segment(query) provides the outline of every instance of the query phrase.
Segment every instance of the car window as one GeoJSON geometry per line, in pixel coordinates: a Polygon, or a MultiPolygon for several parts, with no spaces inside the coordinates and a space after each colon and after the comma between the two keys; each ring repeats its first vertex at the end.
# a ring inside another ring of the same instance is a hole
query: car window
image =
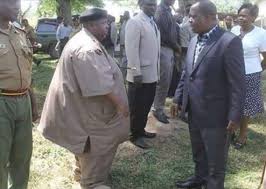
{"type": "Polygon", "coordinates": [[[37,32],[56,32],[57,31],[57,27],[59,26],[53,24],[45,23],[40,23],[37,28],[37,32]]]}

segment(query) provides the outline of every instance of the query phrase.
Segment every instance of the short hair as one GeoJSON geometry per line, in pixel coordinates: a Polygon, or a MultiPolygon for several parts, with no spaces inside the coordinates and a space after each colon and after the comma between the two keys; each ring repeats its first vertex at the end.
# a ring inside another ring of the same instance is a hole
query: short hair
{"type": "Polygon", "coordinates": [[[27,22],[28,24],[28,20],[26,19],[22,19],[21,23],[22,22],[27,22]]]}
{"type": "Polygon", "coordinates": [[[250,14],[250,15],[256,18],[257,18],[259,11],[259,9],[257,5],[254,5],[250,3],[244,3],[238,10],[238,14],[244,9],[248,9],[250,14]]]}
{"type": "Polygon", "coordinates": [[[198,6],[199,12],[202,14],[200,15],[206,16],[213,15],[217,15],[217,9],[214,3],[208,0],[204,1],[202,1],[198,2],[198,6]]]}

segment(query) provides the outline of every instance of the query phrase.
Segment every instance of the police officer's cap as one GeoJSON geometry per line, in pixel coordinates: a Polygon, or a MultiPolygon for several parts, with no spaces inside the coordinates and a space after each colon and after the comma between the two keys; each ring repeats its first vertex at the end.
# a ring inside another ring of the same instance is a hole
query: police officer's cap
{"type": "Polygon", "coordinates": [[[106,10],[99,8],[93,8],[89,9],[83,12],[80,16],[80,22],[82,23],[90,21],[94,21],[99,20],[105,18],[107,18],[108,15],[106,10]]]}

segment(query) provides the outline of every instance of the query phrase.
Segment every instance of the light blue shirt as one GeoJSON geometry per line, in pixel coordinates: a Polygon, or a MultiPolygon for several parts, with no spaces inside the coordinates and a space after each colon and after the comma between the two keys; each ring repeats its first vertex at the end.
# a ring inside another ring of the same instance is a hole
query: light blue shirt
{"type": "Polygon", "coordinates": [[[70,36],[70,35],[72,32],[72,27],[70,26],[65,27],[63,24],[60,24],[58,27],[56,34],[56,37],[59,42],[60,40],[70,36]]]}

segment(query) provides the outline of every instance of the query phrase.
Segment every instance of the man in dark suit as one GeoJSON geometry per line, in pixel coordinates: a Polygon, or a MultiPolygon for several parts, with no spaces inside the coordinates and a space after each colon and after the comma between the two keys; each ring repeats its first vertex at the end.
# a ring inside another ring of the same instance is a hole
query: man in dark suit
{"type": "Polygon", "coordinates": [[[215,5],[209,1],[202,1],[193,5],[190,10],[190,21],[193,31],[198,34],[191,41],[187,51],[186,63],[179,86],[176,92],[174,102],[178,105],[176,106],[181,112],[181,116],[188,112],[189,129],[192,147],[193,157],[195,164],[195,175],[184,181],[178,181],[176,185],[180,188],[200,188],[204,185],[209,189],[224,189],[225,170],[230,138],[232,132],[236,129],[242,114],[243,105],[245,93],[244,70],[244,61],[241,40],[236,36],[231,33],[225,31],[218,26],[216,17],[217,13],[215,5]]]}

